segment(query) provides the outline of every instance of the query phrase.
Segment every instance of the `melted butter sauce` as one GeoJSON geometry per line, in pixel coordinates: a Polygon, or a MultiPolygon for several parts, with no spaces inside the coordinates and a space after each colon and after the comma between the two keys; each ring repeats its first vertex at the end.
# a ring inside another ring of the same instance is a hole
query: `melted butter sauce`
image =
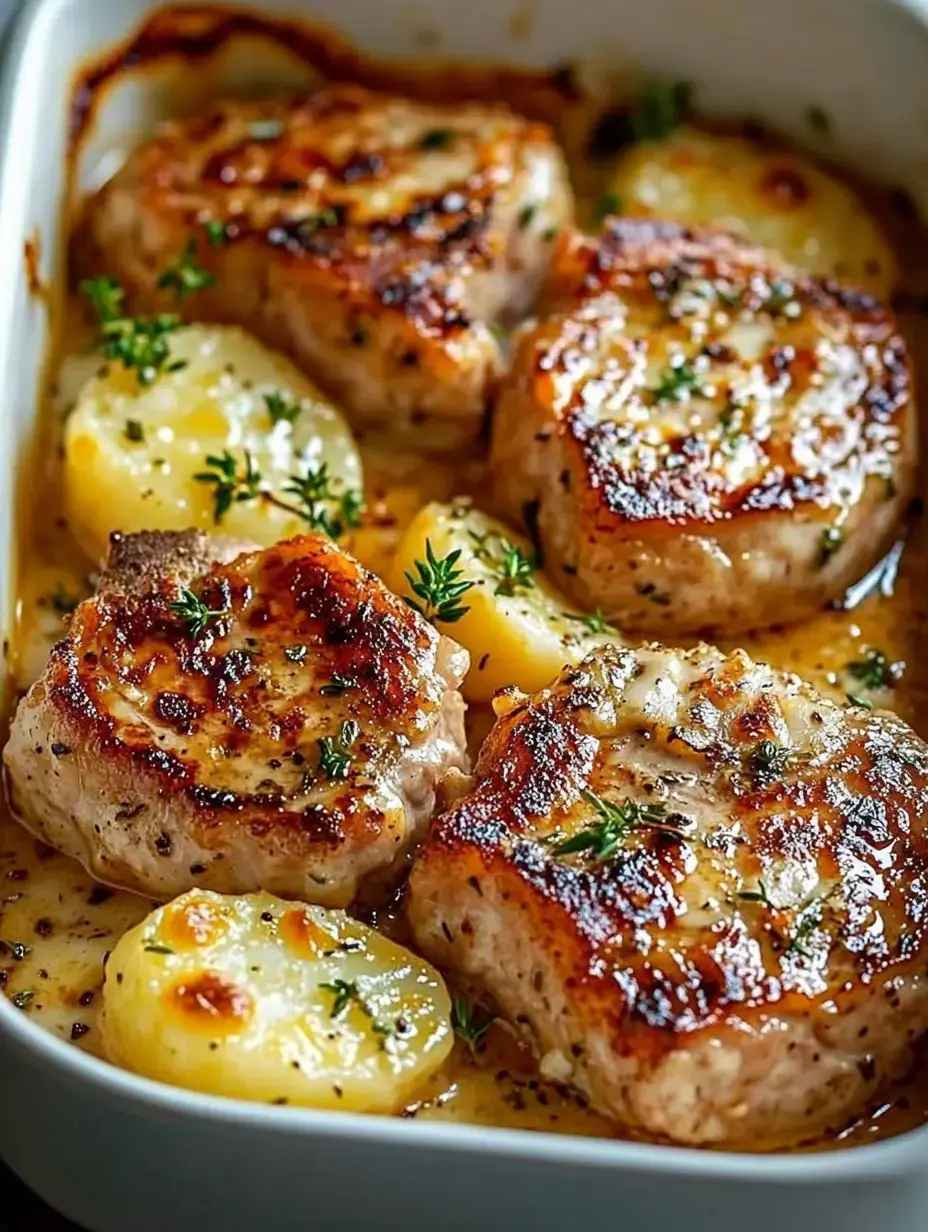
{"type": "MultiPolygon", "coordinates": [[[[120,936],[151,910],[146,899],[98,886],[80,866],[41,844],[4,814],[0,819],[0,984],[10,999],[39,1024],[82,1049],[100,1056],[99,1017],[105,958],[120,936]]],[[[859,689],[846,666],[874,646],[902,667],[894,689],[873,699],[894,709],[924,735],[928,735],[928,657],[918,653],[928,615],[928,526],[913,516],[866,597],[849,610],[828,610],[796,627],[770,630],[739,639],[752,656],[801,675],[823,690],[840,696],[859,689]]],[[[458,1040],[452,1056],[403,1116],[598,1136],[621,1136],[619,1131],[587,1108],[578,1095],[538,1079],[530,1054],[502,1025],[494,1025],[476,1054],[458,1040]]],[[[31,490],[41,492],[41,517],[23,516],[18,629],[11,660],[14,689],[22,690],[41,672],[50,644],[64,632],[64,610],[91,591],[93,564],[80,556],[60,515],[60,470],[58,448],[62,412],[51,393],[37,435],[31,490]]],[[[480,458],[457,458],[446,464],[397,451],[388,441],[363,440],[369,519],[347,545],[373,570],[384,573],[404,528],[423,503],[466,493],[488,508],[480,458]]],[[[886,1092],[880,1104],[806,1149],[853,1145],[896,1134],[928,1120],[928,1062],[916,1076],[886,1092]]],[[[867,205],[876,210],[899,250],[912,298],[928,289],[923,233],[884,196],[867,192],[867,205]]],[[[918,367],[928,367],[928,321],[916,313],[901,318],[918,367]]],[[[63,354],[82,349],[85,340],[73,306],[60,343],[63,354]]],[[[574,181],[591,201],[597,199],[599,186],[595,169],[578,163],[574,181]]],[[[490,726],[489,714],[477,708],[470,715],[471,745],[476,748],[490,726]]],[[[386,913],[377,922],[402,940],[402,927],[386,913]]]]}

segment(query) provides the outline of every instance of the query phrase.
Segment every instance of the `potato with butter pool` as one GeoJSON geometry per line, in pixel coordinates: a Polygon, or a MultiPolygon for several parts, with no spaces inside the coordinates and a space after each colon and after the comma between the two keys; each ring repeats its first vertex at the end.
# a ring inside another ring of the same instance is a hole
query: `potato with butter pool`
{"type": "Polygon", "coordinates": [[[412,522],[399,547],[391,575],[391,588],[419,606],[430,619],[471,653],[471,668],[461,688],[466,699],[487,702],[499,689],[513,684],[530,693],[547,686],[565,664],[579,662],[594,646],[621,640],[617,631],[604,622],[600,613],[583,613],[536,567],[531,543],[499,521],[465,503],[431,504],[423,508],[412,522]],[[451,585],[466,583],[468,588],[448,611],[453,619],[443,619],[443,611],[430,608],[415,587],[436,570],[433,562],[455,573],[451,585]]]}
{"type": "Polygon", "coordinates": [[[448,1055],[453,1043],[448,993],[439,974],[423,960],[340,911],[285,901],[264,893],[233,898],[195,889],[152,913],[118,942],[107,963],[104,993],[104,1040],[109,1059],[144,1076],[207,1093],[267,1102],[372,1112],[392,1112],[402,1107],[448,1055]]]}
{"type": "Polygon", "coordinates": [[[142,385],[135,372],[116,361],[102,363],[82,387],[65,428],[65,505],[68,521],[83,548],[95,559],[104,555],[110,531],[213,529],[264,546],[306,530],[313,516],[329,524],[350,525],[361,502],[362,466],[354,440],[339,412],[294,365],[238,328],[192,325],[169,333],[170,362],[150,384],[142,385]],[[291,489],[308,477],[316,486],[311,504],[291,489]],[[219,503],[221,482],[234,482],[230,500],[219,503]]]}
{"type": "Polygon", "coordinates": [[[620,212],[627,215],[653,215],[696,225],[713,225],[733,231],[780,254],[788,262],[887,299],[898,281],[898,263],[879,225],[849,185],[796,154],[768,149],[741,137],[713,134],[685,124],[660,141],[642,141],[624,151],[609,187],[620,212]]]}

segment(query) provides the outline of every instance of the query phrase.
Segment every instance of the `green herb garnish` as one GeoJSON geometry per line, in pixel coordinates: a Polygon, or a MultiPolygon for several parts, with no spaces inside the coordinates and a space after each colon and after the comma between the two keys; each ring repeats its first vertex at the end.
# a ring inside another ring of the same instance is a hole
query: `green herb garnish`
{"type": "Polygon", "coordinates": [[[746,902],[760,903],[769,908],[777,910],[770,898],[764,881],[760,880],[758,883],[758,890],[754,891],[742,891],[738,893],[738,898],[746,902]]]}
{"type": "Polygon", "coordinates": [[[324,696],[330,696],[335,697],[340,696],[346,691],[355,687],[355,681],[334,672],[328,683],[320,687],[319,692],[324,696]]]}
{"type": "Polygon", "coordinates": [[[601,609],[597,607],[593,613],[585,614],[564,612],[563,614],[566,619],[583,624],[592,634],[617,634],[617,629],[606,621],[601,609]]]}
{"type": "Polygon", "coordinates": [[[659,141],[665,138],[685,121],[692,112],[692,86],[689,82],[680,81],[672,83],[647,82],[642,88],[631,115],[632,134],[636,141],[659,141]]]}
{"type": "Polygon", "coordinates": [[[160,276],[157,282],[158,289],[172,289],[176,302],[183,302],[187,297],[195,292],[215,285],[215,276],[198,265],[196,258],[197,254],[197,241],[195,237],[190,237],[181,253],[176,259],[160,276]]]}
{"type": "Polygon", "coordinates": [[[598,863],[604,863],[610,859],[628,833],[634,829],[652,827],[665,828],[675,834],[679,834],[679,827],[671,825],[662,826],[666,813],[664,806],[653,804],[641,804],[636,801],[628,801],[621,805],[616,805],[588,791],[582,791],[582,798],[594,808],[600,820],[566,839],[556,842],[551,849],[554,855],[566,855],[584,852],[598,863]]]}
{"type": "Polygon", "coordinates": [[[821,922],[823,907],[821,899],[815,899],[801,910],[796,919],[787,953],[798,953],[806,957],[810,957],[806,944],[809,939],[821,922]]]}
{"type": "Polygon", "coordinates": [[[475,1053],[482,1048],[486,1034],[495,1019],[494,1015],[478,1004],[472,1006],[464,996],[455,996],[452,1004],[451,1023],[455,1034],[475,1053]]]}
{"type": "Polygon", "coordinates": [[[871,700],[858,694],[849,693],[846,694],[847,701],[851,704],[869,711],[873,710],[874,706],[871,700]]]}
{"type": "Polygon", "coordinates": [[[263,396],[272,424],[276,426],[280,422],[293,424],[301,412],[302,407],[300,402],[295,400],[289,401],[280,393],[276,391],[263,396]]]}
{"type": "Polygon", "coordinates": [[[836,552],[840,549],[844,542],[844,532],[839,526],[829,526],[822,531],[820,539],[819,556],[819,566],[826,564],[836,552]]]}
{"type": "Polygon", "coordinates": [[[694,394],[699,395],[703,393],[700,376],[686,360],[666,366],[659,375],[657,384],[652,391],[655,402],[679,401],[686,395],[694,394]]]}
{"type": "Polygon", "coordinates": [[[594,221],[598,224],[602,223],[607,216],[614,215],[621,212],[622,202],[620,195],[614,191],[607,191],[599,198],[594,211],[594,221]]]}
{"type": "Polygon", "coordinates": [[[191,588],[184,588],[179,599],[169,605],[169,609],[182,621],[188,625],[188,632],[192,638],[197,639],[205,631],[212,620],[223,618],[230,615],[230,609],[212,609],[191,588]]]}
{"type": "Polygon", "coordinates": [[[15,1008],[22,1010],[26,1009],[35,996],[35,992],[23,990],[16,993],[10,998],[11,1002],[15,1008]]]}
{"type": "Polygon", "coordinates": [[[145,440],[144,426],[141,421],[133,419],[126,419],[124,426],[124,435],[127,440],[133,443],[141,443],[145,440]]]}
{"type": "Polygon", "coordinates": [[[405,578],[413,592],[421,602],[406,596],[405,602],[426,619],[433,622],[454,623],[463,617],[471,608],[458,602],[461,596],[474,586],[475,582],[462,580],[463,570],[456,567],[462,552],[459,548],[440,558],[436,556],[431,541],[426,539],[426,562],[418,560],[414,562],[418,578],[407,572],[405,578]]]}
{"type": "Polygon", "coordinates": [[[307,647],[304,645],[292,645],[284,648],[284,654],[287,659],[296,663],[301,663],[305,661],[307,653],[307,647]]]}
{"type": "Polygon", "coordinates": [[[53,608],[56,612],[64,615],[72,613],[76,608],[80,601],[79,597],[65,590],[63,586],[59,583],[50,597],[50,601],[53,608]]]}
{"type": "Polygon", "coordinates": [[[253,500],[261,494],[262,476],[255,466],[251,453],[247,448],[244,452],[244,471],[240,472],[233,456],[226,450],[220,455],[207,455],[205,460],[208,470],[196,473],[193,477],[197,482],[213,485],[214,510],[213,515],[214,523],[218,524],[235,503],[253,500]]]}
{"type": "Polygon", "coordinates": [[[864,653],[864,659],[846,663],[846,670],[868,690],[892,688],[899,674],[894,668],[885,653],[875,648],[869,648],[864,653]]]}
{"type": "Polygon", "coordinates": [[[337,495],[333,477],[329,475],[327,463],[323,462],[318,467],[309,469],[306,474],[290,476],[283,489],[286,494],[294,497],[297,503],[295,507],[276,502],[285,508],[289,508],[306,521],[311,530],[320,530],[333,539],[338,539],[346,528],[354,528],[360,525],[360,515],[363,508],[363,496],[353,489],[337,495]],[[330,507],[335,502],[338,512],[334,514],[330,507]]]}
{"type": "Polygon", "coordinates": [[[786,772],[794,763],[796,755],[790,747],[781,745],[770,739],[764,739],[752,747],[747,754],[747,766],[755,783],[763,782],[776,779],[786,772]]]}
{"type": "Polygon", "coordinates": [[[330,1013],[330,1017],[335,1018],[340,1017],[352,1002],[361,1000],[356,981],[346,981],[342,979],[337,979],[333,981],[321,983],[318,987],[334,993],[334,1000],[330,1013]]]}
{"type": "Polygon", "coordinates": [[[214,218],[209,220],[205,223],[204,228],[208,243],[215,248],[223,245],[227,242],[228,236],[225,222],[219,219],[214,218]]]}
{"type": "Polygon", "coordinates": [[[0,949],[5,948],[16,961],[23,961],[31,952],[31,947],[24,943],[12,941],[0,940],[0,949]]]}
{"type": "Polygon", "coordinates": [[[539,208],[537,203],[527,203],[520,211],[518,218],[518,227],[523,230],[529,227],[539,208]]]}
{"type": "Polygon", "coordinates": [[[251,140],[261,142],[274,140],[282,136],[285,127],[283,120],[271,118],[254,120],[248,127],[248,135],[251,140]]]}
{"type": "Polygon", "coordinates": [[[300,220],[299,227],[301,231],[310,233],[317,230],[338,225],[339,219],[338,213],[334,208],[326,207],[300,220]]]}
{"type": "Polygon", "coordinates": [[[450,128],[441,128],[437,127],[426,131],[420,140],[419,145],[422,150],[438,150],[446,148],[454,138],[454,130],[450,128]]]}
{"type": "Polygon", "coordinates": [[[341,725],[338,739],[328,736],[318,739],[320,751],[319,769],[330,779],[347,779],[351,758],[350,749],[360,734],[359,724],[354,720],[345,720],[341,725]]]}
{"type": "Polygon", "coordinates": [[[99,343],[102,352],[106,358],[119,361],[128,369],[135,371],[140,385],[151,385],[163,371],[174,372],[186,366],[186,360],[168,362],[170,357],[167,335],[178,328],[181,320],[175,314],[161,313],[148,317],[128,317],[119,315],[125,290],[113,278],[104,277],[80,283],[80,288],[90,301],[97,318],[100,330],[99,343]]]}
{"type": "Polygon", "coordinates": [[[145,952],[153,953],[163,955],[174,955],[175,951],[169,947],[157,944],[151,944],[144,947],[145,952]]]}

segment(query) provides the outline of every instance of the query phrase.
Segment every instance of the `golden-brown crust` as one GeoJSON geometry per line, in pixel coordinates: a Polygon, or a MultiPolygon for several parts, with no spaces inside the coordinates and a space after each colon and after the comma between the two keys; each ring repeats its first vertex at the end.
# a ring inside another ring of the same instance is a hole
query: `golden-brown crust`
{"type": "MultiPolygon", "coordinates": [[[[331,711],[325,725],[334,738],[345,718],[362,724],[357,756],[366,762],[365,726],[389,724],[396,733],[425,725],[441,704],[442,689],[438,681],[424,687],[418,672],[436,637],[426,624],[325,539],[306,536],[201,572],[192,588],[211,609],[230,613],[213,621],[206,636],[192,637],[183,619],[170,609],[182,590],[175,577],[158,571],[134,596],[105,590],[75,613],[69,637],[53,647],[46,682],[49,696],[80,740],[92,741],[107,757],[127,761],[153,781],[161,795],[183,795],[204,831],[230,820],[255,833],[280,832],[299,844],[335,844],[372,821],[356,815],[351,780],[327,792],[328,800],[307,802],[306,776],[315,774],[304,751],[308,715],[316,732],[320,708],[331,711]],[[248,755],[251,790],[233,790],[215,757],[234,762],[248,755]],[[143,693],[136,723],[127,726],[119,716],[126,690],[143,693]],[[343,698],[328,700],[318,692],[335,676],[353,682],[343,698]],[[311,672],[287,657],[288,651],[312,646],[311,672]]],[[[203,545],[194,539],[171,548],[174,564],[196,561],[203,545]]],[[[140,540],[134,558],[151,563],[151,546],[140,540]]],[[[125,567],[126,551],[118,546],[116,569],[125,567]]]]}
{"type": "MultiPolygon", "coordinates": [[[[823,338],[851,347],[858,354],[870,350],[866,384],[853,399],[855,440],[841,450],[841,424],[822,426],[811,418],[802,426],[781,413],[773,420],[755,416],[739,433],[739,444],[749,439],[758,456],[747,481],[737,482],[718,464],[717,447],[703,429],[662,433],[659,465],[646,445],[640,466],[615,464],[618,456],[634,456],[633,436],[648,439],[652,415],[630,432],[628,422],[593,414],[579,383],[569,401],[558,404],[559,431],[573,448],[575,481],[581,485],[585,514],[602,527],[634,529],[707,525],[734,517],[838,505],[844,470],[856,462],[868,475],[885,476],[893,471],[896,439],[904,431],[912,397],[912,365],[893,315],[870,295],[781,266],[772,255],[724,233],[690,229],[669,221],[610,219],[600,239],[565,238],[546,295],[553,312],[566,314],[551,345],[534,348],[535,380],[547,391],[571,375],[590,325],[570,314],[592,297],[614,293],[629,307],[630,315],[659,322],[682,284],[700,281],[725,290],[724,319],[705,333],[699,353],[706,361],[701,380],[726,387],[728,371],[737,358],[721,338],[730,328],[732,296],[738,313],[774,319],[775,341],[762,357],[764,383],[794,403],[812,391],[822,366],[818,348],[823,338]],[[788,286],[791,317],[780,311],[780,285],[788,286]],[[809,452],[818,452],[820,465],[808,466],[809,452]]],[[[638,338],[627,339],[627,364],[596,377],[615,399],[645,348],[638,338]]],[[[684,344],[689,326],[683,318],[676,338],[684,344]]],[[[551,392],[540,392],[539,397],[554,403],[551,392]]]]}
{"type": "MultiPolygon", "coordinates": [[[[675,1046],[678,1035],[732,1023],[816,1012],[829,996],[840,1000],[918,966],[928,918],[928,842],[920,820],[928,806],[928,749],[903,722],[885,712],[841,711],[796,681],[757,667],[742,652],[725,659],[715,651],[672,652],[686,664],[685,704],[666,722],[640,714],[622,716],[620,696],[653,667],[654,653],[606,649],[602,668],[587,662],[498,722],[480,754],[474,791],[436,820],[412,880],[427,876],[432,861],[449,884],[473,884],[475,906],[485,877],[510,910],[530,912],[532,931],[591,1020],[607,1026],[612,1048],[657,1054],[675,1046]],[[663,824],[635,828],[623,839],[620,857],[600,866],[578,855],[553,854],[550,838],[571,832],[583,789],[614,800],[663,801],[663,824]],[[787,768],[766,775],[757,754],[763,741],[783,742],[784,723],[798,706],[811,733],[808,747],[792,747],[787,768]],[[815,868],[814,883],[791,904],[787,888],[815,868]],[[700,807],[691,782],[711,778],[712,800],[700,807]],[[633,752],[640,747],[644,758],[666,754],[663,779],[633,752]],[[776,906],[756,900],[765,886],[776,906]],[[815,928],[802,920],[812,909],[815,928]]],[[[674,679],[670,652],[660,652],[659,670],[674,679]]]]}
{"type": "Polygon", "coordinates": [[[366,875],[395,869],[431,813],[435,777],[464,758],[463,706],[456,688],[467,667],[466,656],[326,537],[309,535],[238,555],[229,540],[215,544],[197,531],[116,537],[97,594],[77,607],[66,637],[53,647],[46,671],[19,706],[4,755],[14,804],[26,824],[51,843],[86,863],[100,879],[165,898],[196,885],[231,893],[269,887],[311,901],[345,905],[366,875]]]}

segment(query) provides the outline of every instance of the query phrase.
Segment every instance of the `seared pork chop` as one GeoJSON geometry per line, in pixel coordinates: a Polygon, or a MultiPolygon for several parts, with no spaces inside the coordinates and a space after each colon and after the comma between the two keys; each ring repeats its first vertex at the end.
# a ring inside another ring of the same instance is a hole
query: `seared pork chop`
{"type": "Polygon", "coordinates": [[[596,1108],[632,1129],[684,1143],[760,1147],[791,1144],[843,1125],[890,1078],[911,1065],[913,1043],[928,1026],[925,933],[928,898],[928,747],[893,714],[836,705],[794,676],[703,646],[685,652],[651,645],[635,651],[605,646],[534,697],[500,695],[501,716],[484,745],[469,790],[435,821],[410,878],[408,908],[416,940],[427,955],[482,987],[536,1047],[543,1074],[580,1087],[596,1108]]]}
{"type": "Polygon", "coordinates": [[[465,765],[464,706],[457,688],[468,666],[468,655],[388,592],[373,575],[323,537],[306,536],[242,555],[204,533],[149,533],[113,537],[110,558],[95,595],[76,608],[67,636],[53,648],[46,671],[18,706],[4,760],[14,806],[25,824],[44,840],[81,861],[102,881],[165,900],[195,886],[231,893],[265,890],[328,905],[348,904],[366,878],[397,870],[432,815],[435,781],[444,770],[465,765]]]}

